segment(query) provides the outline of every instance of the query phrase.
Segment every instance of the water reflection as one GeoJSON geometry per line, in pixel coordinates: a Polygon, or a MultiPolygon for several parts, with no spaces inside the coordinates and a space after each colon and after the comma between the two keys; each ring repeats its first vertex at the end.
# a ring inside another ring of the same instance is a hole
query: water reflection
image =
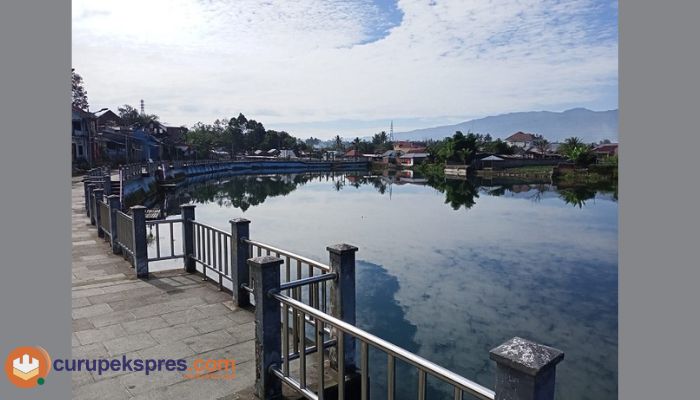
{"type": "Polygon", "coordinates": [[[175,191],[164,195],[151,202],[150,206],[159,206],[170,214],[179,212],[178,205],[189,202],[200,203],[214,203],[223,207],[232,207],[245,211],[252,207],[264,203],[268,198],[287,195],[299,187],[311,182],[329,182],[334,191],[340,191],[348,187],[356,189],[366,185],[374,187],[379,194],[391,197],[393,187],[403,185],[417,185],[430,187],[445,195],[444,203],[455,210],[472,208],[476,203],[480,193],[490,196],[517,195],[526,194],[532,201],[540,201],[548,192],[556,193],[562,201],[575,207],[582,208],[599,194],[617,201],[617,187],[605,184],[558,187],[551,183],[539,182],[524,182],[506,178],[485,180],[475,177],[466,178],[421,177],[412,173],[408,175],[394,174],[374,175],[361,172],[350,173],[315,173],[248,175],[221,175],[213,180],[211,176],[190,178],[175,191]]]}
{"type": "MultiPolygon", "coordinates": [[[[370,173],[241,175],[190,180],[158,201],[169,214],[177,214],[179,203],[197,203],[197,219],[221,229],[229,229],[228,219],[242,215],[251,220],[251,236],[321,261],[329,259],[324,246],[344,242],[358,246],[358,324],[365,329],[489,387],[493,387],[494,364],[488,360],[488,350],[513,336],[522,336],[563,349],[567,357],[557,370],[557,398],[577,400],[609,400],[617,398],[617,199],[615,187],[558,187],[548,182],[522,182],[510,180],[458,180],[370,173]]],[[[384,398],[386,355],[370,351],[373,398],[384,398]]],[[[414,398],[415,374],[398,365],[399,398],[414,398]]],[[[446,398],[448,389],[431,381],[428,387],[433,398],[446,398]]]]}

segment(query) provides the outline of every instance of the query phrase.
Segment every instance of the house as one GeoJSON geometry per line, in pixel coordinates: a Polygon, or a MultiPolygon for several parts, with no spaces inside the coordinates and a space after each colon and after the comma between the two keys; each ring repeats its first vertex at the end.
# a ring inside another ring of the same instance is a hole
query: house
{"type": "Polygon", "coordinates": [[[94,160],[95,146],[94,139],[97,131],[96,116],[92,113],[80,109],[76,107],[72,107],[71,151],[71,159],[73,163],[83,161],[91,165],[94,160]]]}
{"type": "Polygon", "coordinates": [[[356,158],[364,156],[357,150],[353,149],[348,151],[344,154],[345,159],[346,158],[356,158]]]}
{"type": "Polygon", "coordinates": [[[404,141],[398,141],[393,143],[393,150],[398,151],[405,153],[424,153],[426,150],[426,143],[422,142],[404,141]]]}
{"type": "Polygon", "coordinates": [[[265,155],[270,156],[278,156],[280,153],[280,151],[276,149],[269,149],[265,154],[265,155]]]}
{"type": "Polygon", "coordinates": [[[160,160],[162,155],[162,142],[144,129],[139,128],[139,129],[134,130],[130,137],[131,150],[132,154],[128,158],[133,161],[139,161],[160,160]]]}
{"type": "Polygon", "coordinates": [[[599,157],[604,157],[602,158],[616,156],[618,155],[618,143],[610,143],[608,144],[602,144],[596,147],[592,150],[595,155],[599,157]]]}
{"type": "Polygon", "coordinates": [[[399,161],[402,166],[408,167],[412,167],[421,163],[429,157],[429,153],[407,153],[399,156],[399,161]]]}
{"type": "Polygon", "coordinates": [[[122,118],[111,110],[108,110],[98,116],[97,117],[97,126],[99,130],[108,127],[120,127],[124,125],[122,118]]]}
{"type": "Polygon", "coordinates": [[[510,145],[522,148],[532,147],[536,138],[534,134],[526,133],[520,131],[513,134],[504,140],[510,145]]]}
{"type": "Polygon", "coordinates": [[[279,151],[279,155],[278,156],[279,158],[292,159],[296,159],[297,157],[294,151],[293,150],[283,149],[279,151]]]}

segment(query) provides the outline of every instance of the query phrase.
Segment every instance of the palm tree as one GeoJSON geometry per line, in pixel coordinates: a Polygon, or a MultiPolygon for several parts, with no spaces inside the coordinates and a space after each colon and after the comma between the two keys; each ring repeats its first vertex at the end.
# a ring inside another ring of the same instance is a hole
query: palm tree
{"type": "Polygon", "coordinates": [[[335,146],[337,150],[338,150],[342,149],[343,145],[342,138],[338,135],[336,135],[335,140],[335,146]]]}

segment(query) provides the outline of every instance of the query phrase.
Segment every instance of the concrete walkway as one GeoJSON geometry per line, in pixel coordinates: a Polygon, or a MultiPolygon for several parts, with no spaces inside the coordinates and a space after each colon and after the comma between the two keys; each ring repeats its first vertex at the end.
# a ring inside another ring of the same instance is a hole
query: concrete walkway
{"type": "Polygon", "coordinates": [[[238,309],[233,305],[230,294],[218,291],[215,285],[203,281],[198,277],[178,271],[160,273],[148,280],[137,280],[131,265],[120,256],[112,254],[111,249],[98,235],[85,214],[82,183],[79,178],[72,178],[72,282],[73,359],[119,358],[123,355],[133,359],[186,359],[191,367],[193,359],[235,359],[237,376],[233,379],[186,379],[181,372],[155,372],[147,375],[143,372],[111,372],[100,375],[96,372],[80,371],[72,374],[74,400],[97,399],[101,400],[122,399],[251,399],[254,382],[254,315],[249,311],[238,309]]]}

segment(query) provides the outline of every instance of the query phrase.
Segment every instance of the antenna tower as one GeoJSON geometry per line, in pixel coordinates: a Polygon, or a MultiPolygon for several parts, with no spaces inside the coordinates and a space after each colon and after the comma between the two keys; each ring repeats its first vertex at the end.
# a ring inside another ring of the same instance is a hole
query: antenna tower
{"type": "Polygon", "coordinates": [[[394,141],[393,126],[393,120],[391,120],[390,128],[389,141],[392,142],[394,141]]]}
{"type": "Polygon", "coordinates": [[[145,114],[144,108],[145,109],[144,105],[144,101],[142,98],[140,101],[140,110],[141,114],[145,114]]]}

